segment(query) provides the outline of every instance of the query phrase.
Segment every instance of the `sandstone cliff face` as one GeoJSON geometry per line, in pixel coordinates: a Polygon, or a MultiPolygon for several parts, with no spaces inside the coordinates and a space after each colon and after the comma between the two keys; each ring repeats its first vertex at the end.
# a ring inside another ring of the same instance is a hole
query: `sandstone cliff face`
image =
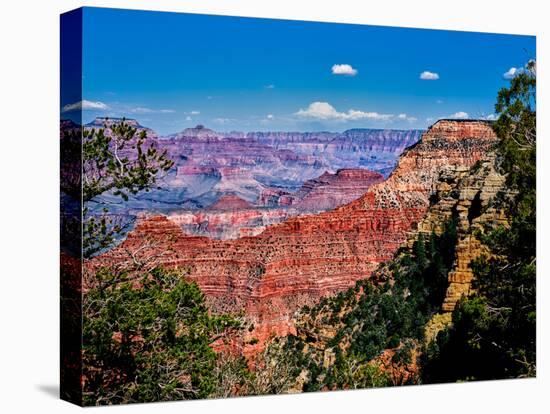
{"type": "Polygon", "coordinates": [[[295,331],[292,320],[293,313],[305,304],[312,304],[321,297],[343,290],[353,285],[357,280],[367,278],[379,263],[389,260],[427,213],[430,197],[437,189],[440,173],[448,166],[467,169],[484,157],[497,140],[489,124],[481,121],[444,121],[436,122],[424,135],[422,141],[405,151],[392,175],[384,182],[374,185],[360,198],[335,210],[319,214],[292,218],[282,223],[269,227],[257,236],[225,241],[186,235],[173,223],[165,217],[152,217],[140,221],[122,245],[95,260],[89,265],[122,260],[128,251],[137,250],[146,240],[154,251],[163,253],[156,260],[167,266],[190,268],[189,277],[197,282],[215,310],[239,312],[244,311],[252,326],[241,339],[242,351],[246,356],[259,352],[271,335],[284,335],[295,331]]]}
{"type": "Polygon", "coordinates": [[[383,155],[377,163],[376,158],[383,154],[392,154],[399,155],[404,149],[418,141],[423,132],[422,130],[361,129],[350,129],[342,133],[320,132],[311,133],[285,132],[250,132],[246,136],[264,144],[280,149],[287,149],[299,154],[317,156],[331,160],[331,165],[335,168],[343,168],[349,165],[347,161],[352,160],[354,165],[366,166],[370,164],[385,163],[383,155]]]}
{"type": "Polygon", "coordinates": [[[497,194],[506,195],[505,178],[495,170],[495,154],[489,154],[484,159],[479,161],[472,170],[461,167],[450,167],[442,171],[434,198],[437,202],[430,209],[425,219],[419,223],[418,230],[427,235],[433,231],[438,233],[446,221],[452,218],[456,219],[458,240],[453,268],[449,273],[448,278],[449,285],[442,307],[443,312],[452,312],[457,302],[463,295],[467,296],[472,293],[471,288],[473,273],[470,265],[472,261],[481,255],[489,253],[476,236],[476,232],[507,225],[507,218],[496,202],[497,194]]]}
{"type": "MultiPolygon", "coordinates": [[[[435,182],[435,192],[430,195],[430,205],[423,219],[419,221],[417,228],[411,230],[406,241],[397,255],[377,269],[375,273],[374,285],[389,283],[391,287],[396,281],[393,277],[396,273],[408,275],[417,263],[407,264],[406,259],[413,253],[420,234],[424,235],[423,240],[429,240],[432,233],[440,234],[449,228],[448,223],[452,220],[456,226],[456,241],[454,247],[454,261],[448,270],[447,289],[442,299],[439,295],[437,303],[441,306],[439,313],[433,313],[433,309],[425,316],[430,318],[424,326],[424,345],[432,342],[443,328],[451,323],[451,312],[460,298],[471,294],[473,274],[470,263],[482,254],[489,253],[477,238],[479,234],[508,224],[500,200],[514,195],[506,186],[505,177],[496,171],[496,153],[489,151],[471,167],[463,165],[442,165],[439,177],[435,182]]],[[[313,308],[303,308],[294,315],[294,325],[303,353],[326,369],[335,365],[335,348],[339,347],[344,353],[362,336],[354,334],[361,331],[361,319],[357,320],[357,312],[369,298],[362,288],[356,287],[331,301],[321,301],[313,308]],[[356,320],[351,326],[348,320],[356,320]]],[[[369,362],[377,365],[388,374],[395,385],[418,381],[419,371],[416,358],[422,351],[418,339],[402,338],[398,347],[384,349],[369,362]],[[396,363],[392,357],[406,344],[412,345],[410,362],[396,363]]],[[[436,273],[426,273],[427,277],[437,277],[436,273]]]]}
{"type": "Polygon", "coordinates": [[[250,203],[234,195],[225,195],[220,197],[217,201],[208,207],[208,210],[219,211],[232,211],[237,210],[248,209],[252,207],[250,203]]]}
{"type": "Polygon", "coordinates": [[[369,153],[384,152],[392,152],[396,154],[401,154],[404,149],[416,143],[420,138],[424,131],[418,130],[407,130],[399,131],[384,129],[373,130],[357,129],[351,129],[346,131],[329,144],[328,149],[336,148],[345,149],[349,152],[365,151],[369,153]]]}

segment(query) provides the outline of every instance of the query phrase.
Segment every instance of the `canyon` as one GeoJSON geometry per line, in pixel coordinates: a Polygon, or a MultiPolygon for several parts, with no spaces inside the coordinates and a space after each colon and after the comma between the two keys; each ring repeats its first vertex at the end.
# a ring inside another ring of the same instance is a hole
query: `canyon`
{"type": "MultiPolygon", "coordinates": [[[[224,196],[238,197],[248,203],[251,209],[261,208],[254,214],[258,217],[265,215],[265,208],[281,210],[269,212],[268,216],[287,218],[304,211],[317,211],[327,210],[353,200],[347,194],[353,193],[355,198],[361,195],[374,177],[387,177],[395,166],[397,158],[404,148],[417,142],[422,130],[387,130],[361,129],[349,130],[342,133],[326,132],[217,132],[200,125],[194,128],[188,128],[178,133],[161,137],[135,120],[125,120],[139,132],[146,132],[145,148],[151,145],[160,151],[165,151],[174,162],[174,167],[157,181],[158,187],[132,196],[122,204],[111,194],[106,194],[97,200],[97,210],[101,211],[103,204],[109,204],[110,213],[135,216],[145,212],[168,214],[176,213],[190,215],[203,212],[224,196]],[[311,193],[311,199],[300,204],[298,201],[310,185],[318,188],[311,193]],[[314,193],[327,189],[326,200],[319,204],[314,193]],[[379,174],[368,178],[368,171],[379,174]],[[295,207],[290,211],[283,211],[288,207],[295,207]],[[343,189],[335,188],[341,184],[343,189]]],[[[85,125],[85,130],[107,126],[118,119],[98,118],[85,125]]],[[[258,228],[275,222],[271,220],[256,220],[257,224],[248,223],[258,228]]],[[[213,237],[220,237],[219,230],[211,226],[213,230],[209,235],[213,237]]],[[[238,232],[232,235],[221,233],[222,238],[238,236],[238,232]]],[[[204,234],[202,230],[197,229],[196,234],[204,234]]],[[[184,230],[193,232],[192,227],[184,230]]]]}
{"type": "MultiPolygon", "coordinates": [[[[418,142],[404,149],[394,170],[386,180],[369,185],[364,194],[352,201],[328,211],[291,217],[277,224],[267,225],[259,234],[247,235],[231,240],[222,240],[185,233],[175,217],[149,213],[141,216],[133,229],[119,246],[85,264],[90,270],[106,264],[116,264],[128,259],[128,252],[132,252],[134,260],[146,257],[155,258],[155,264],[184,269],[188,278],[198,283],[213,311],[243,313],[249,327],[236,344],[246,357],[259,353],[271,337],[295,333],[292,316],[301,306],[313,304],[321,298],[349,288],[358,280],[368,278],[379,264],[392,258],[396,251],[417,229],[417,225],[427,214],[432,198],[437,191],[440,177],[458,169],[468,169],[487,156],[497,139],[489,122],[474,120],[440,120],[430,127],[418,142]]],[[[224,205],[236,203],[247,211],[250,200],[234,193],[238,198],[222,199],[221,209],[215,208],[204,214],[225,214],[224,205]]],[[[275,192],[270,202],[285,203],[284,194],[275,192]]],[[[200,173],[216,174],[201,167],[194,167],[200,173]]],[[[353,135],[347,138],[352,144],[353,135]]],[[[206,140],[214,139],[207,134],[206,140]]]]}
{"type": "MultiPolygon", "coordinates": [[[[464,165],[449,165],[444,168],[436,181],[435,191],[430,195],[430,205],[426,213],[390,261],[384,263],[373,272],[368,284],[360,283],[336,296],[318,302],[312,307],[304,307],[294,314],[293,321],[296,331],[296,335],[282,340],[324,369],[338,369],[337,354],[355,360],[354,349],[369,350],[368,346],[358,345],[365,336],[377,330],[389,328],[387,335],[400,328],[391,322],[391,311],[385,313],[379,323],[373,323],[375,313],[392,308],[387,302],[383,307],[375,298],[386,295],[385,287],[391,289],[394,304],[405,303],[417,310],[413,324],[422,319],[422,313],[427,310],[420,337],[413,331],[411,337],[403,333],[399,342],[388,341],[382,344],[375,358],[368,363],[378,366],[389,375],[393,386],[419,382],[421,354],[425,353],[424,358],[429,358],[429,346],[437,341],[438,333],[445,329],[451,329],[457,318],[453,313],[460,300],[475,295],[473,261],[483,256],[490,257],[494,254],[483,238],[494,231],[509,228],[512,220],[503,201],[513,199],[518,193],[507,185],[506,177],[498,166],[497,152],[490,150],[471,167],[464,165]],[[418,253],[422,251],[431,263],[428,271],[419,271],[418,253]],[[442,282],[433,266],[435,262],[446,268],[440,277],[446,277],[446,284],[438,286],[442,282]],[[407,348],[411,358],[400,359],[397,354],[407,348]],[[406,294],[405,299],[400,292],[404,287],[406,294]],[[365,290],[365,286],[375,287],[371,290],[365,290]],[[452,238],[452,249],[447,243],[452,238]],[[427,301],[432,304],[425,308],[427,301]]],[[[304,370],[294,386],[301,392],[304,388],[300,378],[313,382],[324,381],[323,375],[315,377],[317,371],[311,372],[304,363],[304,370]]],[[[376,343],[376,337],[369,337],[371,343],[376,343]]],[[[414,311],[410,313],[401,308],[404,314],[414,315],[414,311]]]]}
{"type": "Polygon", "coordinates": [[[323,211],[330,210],[359,198],[373,185],[380,182],[384,179],[382,174],[362,169],[342,169],[333,174],[326,172],[318,178],[307,180],[297,192],[293,193],[280,190],[274,191],[269,189],[262,192],[258,202],[259,206],[255,206],[247,201],[232,194],[222,196],[214,203],[202,210],[191,210],[168,213],[168,219],[181,227],[184,232],[188,234],[209,236],[218,239],[235,239],[240,237],[257,235],[265,230],[267,226],[282,222],[288,218],[323,211]]]}

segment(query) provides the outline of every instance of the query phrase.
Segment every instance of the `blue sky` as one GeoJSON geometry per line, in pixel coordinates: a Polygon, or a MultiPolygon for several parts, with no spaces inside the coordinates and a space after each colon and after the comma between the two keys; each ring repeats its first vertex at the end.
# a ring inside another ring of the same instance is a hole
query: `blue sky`
{"type": "Polygon", "coordinates": [[[79,108],[83,108],[83,121],[87,122],[97,116],[123,116],[135,118],[164,135],[201,123],[218,131],[289,130],[308,131],[323,130],[340,131],[355,127],[425,128],[440,117],[491,117],[497,91],[509,82],[509,78],[531,58],[535,58],[535,37],[356,25],[106,9],[85,8],[83,15],[83,103],[62,101],[62,117],[74,117],[79,108]]]}

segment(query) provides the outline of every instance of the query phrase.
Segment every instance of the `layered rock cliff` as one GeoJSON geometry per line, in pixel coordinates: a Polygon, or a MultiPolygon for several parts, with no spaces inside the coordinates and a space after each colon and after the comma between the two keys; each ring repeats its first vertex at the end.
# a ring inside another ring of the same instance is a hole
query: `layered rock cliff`
{"type": "MultiPolygon", "coordinates": [[[[428,235],[432,232],[441,233],[443,224],[452,218],[456,222],[457,236],[456,252],[453,266],[448,275],[448,287],[441,309],[443,313],[453,311],[457,302],[463,295],[467,296],[472,293],[471,287],[473,276],[471,262],[483,254],[490,254],[487,249],[478,238],[477,233],[508,225],[508,220],[503,210],[498,205],[498,197],[506,197],[511,194],[505,185],[505,177],[495,170],[495,153],[490,153],[487,157],[477,162],[473,168],[469,169],[462,167],[450,167],[442,172],[435,192],[432,198],[435,204],[430,209],[424,220],[419,223],[418,232],[428,235]]],[[[411,238],[409,245],[413,242],[411,238]]]]}
{"type": "Polygon", "coordinates": [[[442,120],[433,125],[416,145],[407,149],[400,158],[397,168],[387,180],[373,186],[360,198],[335,210],[319,214],[293,218],[268,228],[257,236],[225,241],[186,235],[173,223],[165,217],[152,217],[141,220],[123,243],[117,248],[94,260],[89,266],[124,260],[128,252],[141,250],[141,254],[154,255],[162,265],[189,268],[189,277],[198,283],[214,309],[235,312],[244,311],[251,327],[243,336],[241,344],[245,356],[260,351],[269,337],[294,332],[292,315],[298,308],[315,302],[321,297],[349,288],[358,280],[367,278],[380,263],[390,259],[400,245],[404,243],[428,211],[431,196],[436,193],[441,173],[448,167],[467,169],[486,156],[497,139],[488,122],[442,120]],[[144,243],[154,252],[145,253],[144,243]]]}
{"type": "Polygon", "coordinates": [[[349,129],[341,133],[323,132],[309,133],[287,132],[251,132],[246,135],[265,144],[278,148],[290,149],[298,152],[312,155],[317,152],[322,151],[334,155],[338,152],[350,154],[355,153],[370,153],[391,152],[399,155],[407,147],[417,142],[422,134],[422,130],[364,129],[349,129]]]}
{"type": "Polygon", "coordinates": [[[330,210],[353,201],[366,193],[371,186],[384,180],[384,178],[382,174],[364,169],[340,169],[334,174],[327,172],[316,178],[306,181],[297,192],[291,193],[269,190],[263,192],[260,198],[267,206],[292,206],[299,210],[306,211],[319,211],[330,210]]]}
{"type": "Polygon", "coordinates": [[[184,233],[189,235],[206,236],[210,238],[223,240],[236,239],[247,236],[254,236],[264,231],[267,226],[279,223],[293,216],[299,215],[301,212],[295,209],[279,208],[266,209],[247,206],[243,200],[228,202],[226,195],[220,200],[208,208],[199,211],[195,210],[180,211],[168,215],[168,219],[182,229],[184,233]],[[230,206],[239,206],[236,209],[230,206]]]}

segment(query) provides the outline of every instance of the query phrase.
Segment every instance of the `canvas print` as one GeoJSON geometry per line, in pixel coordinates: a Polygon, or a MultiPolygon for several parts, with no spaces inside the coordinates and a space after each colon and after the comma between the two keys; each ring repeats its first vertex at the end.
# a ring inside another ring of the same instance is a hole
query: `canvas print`
{"type": "Polygon", "coordinates": [[[536,375],[536,47],[535,36],[466,32],[97,8],[82,8],[61,15],[61,398],[84,406],[293,393],[532,377],[536,375]]]}

